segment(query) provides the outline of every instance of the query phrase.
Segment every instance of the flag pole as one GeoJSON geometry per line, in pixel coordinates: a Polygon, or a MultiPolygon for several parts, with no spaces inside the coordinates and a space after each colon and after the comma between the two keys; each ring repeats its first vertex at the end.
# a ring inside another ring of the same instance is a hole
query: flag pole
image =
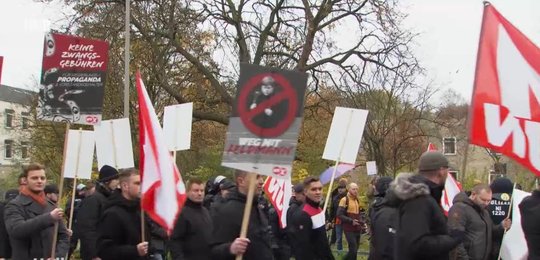
{"type": "MultiPolygon", "coordinates": [[[[51,252],[51,258],[55,260],[56,253],[56,249],[58,233],[58,221],[55,221],[51,252]]],[[[59,185],[59,192],[58,196],[59,200],[62,196],[63,190],[64,177],[64,173],[65,163],[62,163],[60,176],[59,185]]],[[[65,161],[66,155],[66,150],[68,142],[68,136],[70,127],[70,123],[66,123],[65,138],[64,140],[63,157],[65,161]]],[[[58,207],[58,205],[56,202],[55,206],[58,207]]]]}
{"type": "MultiPolygon", "coordinates": [[[[254,173],[248,173],[249,186],[248,191],[246,202],[243,214],[242,226],[241,227],[240,238],[246,238],[249,225],[249,220],[251,213],[253,202],[255,190],[257,179],[257,175],[254,173]]],[[[236,256],[235,260],[242,260],[243,254],[242,256],[241,254],[236,256]]]]}
{"type": "Polygon", "coordinates": [[[129,117],[129,75],[130,53],[130,0],[125,0],[125,36],[124,59],[124,117],[127,118],[129,117]]]}
{"type": "MultiPolygon", "coordinates": [[[[514,192],[516,188],[516,183],[514,182],[512,193],[510,199],[510,205],[507,217],[506,216],[505,220],[510,218],[513,206],[514,200],[514,192]]],[[[499,248],[498,260],[502,259],[501,258],[502,245],[500,249],[499,248]]],[[[507,229],[504,229],[503,238],[504,241],[504,236],[506,235],[507,231],[507,229]]]]}
{"type": "Polygon", "coordinates": [[[341,143],[339,155],[336,161],[332,175],[328,191],[327,190],[327,195],[325,200],[323,208],[323,212],[326,212],[330,198],[331,193],[334,182],[335,177],[337,170],[337,168],[341,159],[346,139],[348,135],[351,121],[353,112],[352,109],[350,112],[345,134],[341,143]]]}

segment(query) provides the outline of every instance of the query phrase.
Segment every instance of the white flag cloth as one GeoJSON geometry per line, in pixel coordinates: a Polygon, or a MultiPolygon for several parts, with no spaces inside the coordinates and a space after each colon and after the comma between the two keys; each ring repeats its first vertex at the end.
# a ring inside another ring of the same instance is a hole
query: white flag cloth
{"type": "Polygon", "coordinates": [[[519,209],[519,205],[525,197],[530,196],[531,194],[518,189],[514,189],[512,195],[512,224],[511,228],[507,231],[503,239],[500,252],[501,259],[508,260],[518,260],[527,259],[528,255],[528,250],[527,245],[521,224],[521,215],[519,209]]]}

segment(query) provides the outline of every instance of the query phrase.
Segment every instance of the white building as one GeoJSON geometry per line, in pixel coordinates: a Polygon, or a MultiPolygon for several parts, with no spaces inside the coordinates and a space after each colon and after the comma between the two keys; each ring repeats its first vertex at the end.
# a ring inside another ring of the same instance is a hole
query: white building
{"type": "Polygon", "coordinates": [[[30,115],[30,109],[36,93],[31,91],[7,86],[5,85],[0,85],[0,170],[1,176],[7,170],[21,164],[29,161],[29,142],[30,134],[29,129],[31,120],[30,115]]]}

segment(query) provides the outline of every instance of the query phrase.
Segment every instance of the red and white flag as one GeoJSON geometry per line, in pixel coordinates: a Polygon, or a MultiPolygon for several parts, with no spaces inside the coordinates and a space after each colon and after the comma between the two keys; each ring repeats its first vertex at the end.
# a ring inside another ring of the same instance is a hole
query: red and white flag
{"type": "MultiPolygon", "coordinates": [[[[449,174],[446,180],[445,185],[441,199],[440,203],[446,215],[447,215],[449,211],[453,204],[453,200],[457,194],[461,192],[461,188],[460,185],[454,178],[451,174],[449,174]]],[[[428,146],[427,151],[437,151],[437,149],[433,143],[429,143],[428,146]]]]}
{"type": "Polygon", "coordinates": [[[164,228],[170,234],[172,231],[186,199],[186,189],[178,169],[169,151],[164,137],[163,132],[139,72],[137,72],[136,78],[136,82],[139,104],[139,123],[140,145],[140,166],[142,183],[141,186],[141,198],[142,208],[147,212],[150,217],[164,228]]]}
{"type": "Polygon", "coordinates": [[[284,179],[273,178],[272,176],[268,176],[264,184],[264,190],[277,213],[279,217],[280,227],[285,228],[287,224],[286,221],[286,217],[289,206],[289,202],[292,196],[292,184],[290,178],[284,179]]]}
{"type": "Polygon", "coordinates": [[[484,14],[479,45],[473,95],[469,113],[470,117],[469,139],[472,144],[486,147],[510,157],[517,161],[540,177],[540,49],[498,12],[491,4],[487,4],[484,9],[484,14]]]}

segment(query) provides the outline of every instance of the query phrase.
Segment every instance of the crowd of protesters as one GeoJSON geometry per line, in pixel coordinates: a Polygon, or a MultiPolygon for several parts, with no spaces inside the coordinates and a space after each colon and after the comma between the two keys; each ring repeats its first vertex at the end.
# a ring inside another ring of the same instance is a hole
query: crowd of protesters
{"type": "MultiPolygon", "coordinates": [[[[170,235],[140,210],[141,179],[137,169],[117,169],[106,165],[101,168],[96,181],[77,185],[72,215],[70,200],[63,211],[59,206],[58,187],[52,184],[48,185],[45,167],[36,163],[26,166],[19,179],[19,188],[5,192],[5,201],[0,204],[0,259],[22,259],[74,258],[76,247],[80,248],[80,258],[87,260],[104,259],[234,259],[236,255],[243,255],[243,259],[293,259],[303,260],[356,259],[362,243],[369,243],[369,260],[404,259],[476,259],[480,260],[497,259],[503,234],[513,225],[508,217],[493,216],[488,208],[494,199],[501,199],[502,194],[508,192],[508,179],[501,179],[490,184],[477,183],[470,191],[459,193],[454,199],[452,208],[445,213],[440,203],[450,166],[444,155],[438,152],[426,152],[419,158],[418,173],[401,173],[394,179],[387,177],[376,178],[368,188],[342,178],[332,192],[328,212],[323,212],[323,185],[317,177],[309,177],[293,186],[292,195],[286,215],[286,227],[280,226],[278,213],[263,196],[263,175],[252,179],[247,172],[236,171],[231,179],[219,175],[208,180],[192,179],[186,181],[187,200],[170,235]],[[244,209],[248,200],[248,188],[255,179],[256,190],[249,216],[249,229],[245,238],[240,237],[244,209]],[[366,205],[358,195],[367,189],[372,190],[372,200],[366,205]],[[72,218],[72,229],[67,229],[64,218],[72,218]]],[[[519,205],[522,216],[521,223],[529,250],[529,259],[540,259],[540,187],[519,205]]]]}

